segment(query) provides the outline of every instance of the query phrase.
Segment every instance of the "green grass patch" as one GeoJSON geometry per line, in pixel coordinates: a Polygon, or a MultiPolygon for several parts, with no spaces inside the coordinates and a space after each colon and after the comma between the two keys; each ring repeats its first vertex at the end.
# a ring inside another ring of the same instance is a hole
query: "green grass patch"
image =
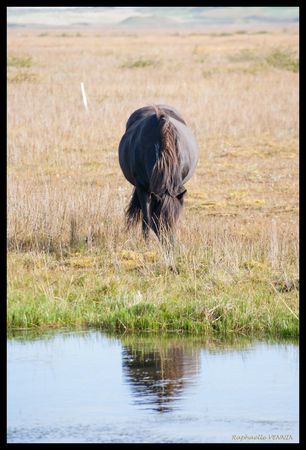
{"type": "Polygon", "coordinates": [[[32,66],[32,57],[28,55],[10,55],[7,60],[7,65],[12,67],[21,68],[28,68],[32,66]]]}
{"type": "Polygon", "coordinates": [[[240,35],[244,35],[249,33],[245,30],[239,30],[235,32],[237,33],[236,34],[240,35]]]}
{"type": "Polygon", "coordinates": [[[150,302],[146,300],[134,305],[128,301],[133,297],[128,295],[108,296],[101,296],[98,301],[88,295],[74,292],[65,298],[52,297],[45,294],[37,295],[26,295],[21,292],[12,291],[9,295],[7,323],[9,329],[24,328],[98,327],[108,331],[137,332],[145,331],[156,332],[177,332],[184,333],[226,336],[235,333],[244,335],[294,337],[298,337],[298,319],[286,308],[285,304],[293,303],[293,296],[286,296],[283,301],[267,292],[253,293],[241,292],[239,297],[229,296],[229,293],[210,296],[201,296],[195,299],[190,298],[179,301],[167,296],[161,304],[155,301],[150,302]]]}
{"type": "Polygon", "coordinates": [[[150,59],[138,58],[140,59],[126,61],[125,63],[121,65],[121,68],[127,68],[131,69],[136,68],[142,68],[156,66],[157,62],[154,60],[150,59]]]}
{"type": "Polygon", "coordinates": [[[298,299],[298,285],[287,278],[275,277],[266,265],[252,262],[244,263],[235,275],[230,275],[225,269],[213,272],[209,268],[208,261],[202,260],[192,272],[190,268],[190,261],[184,256],[177,257],[178,275],[164,268],[160,261],[150,260],[145,252],[146,259],[136,259],[133,251],[128,256],[135,259],[135,267],[131,270],[125,266],[127,254],[121,254],[122,267],[117,255],[116,263],[113,267],[109,256],[96,254],[92,255],[68,255],[64,258],[43,254],[9,254],[9,276],[7,324],[9,330],[21,328],[36,329],[70,327],[98,327],[109,332],[177,332],[186,334],[228,336],[235,334],[262,336],[295,337],[299,336],[298,299]]]}
{"type": "Polygon", "coordinates": [[[280,49],[275,49],[266,57],[266,61],[269,65],[274,67],[278,69],[287,70],[293,72],[298,72],[299,70],[299,61],[297,57],[295,56],[293,52],[287,49],[282,49],[278,48],[280,49]]]}
{"type": "Polygon", "coordinates": [[[234,63],[243,62],[250,62],[257,61],[261,59],[262,59],[262,55],[260,55],[254,50],[245,48],[236,53],[234,53],[230,55],[228,55],[228,60],[231,62],[236,62],[234,63]]]}
{"type": "Polygon", "coordinates": [[[245,48],[235,53],[228,55],[228,60],[233,63],[247,63],[252,65],[241,68],[241,71],[246,70],[251,72],[265,69],[269,67],[273,67],[278,69],[290,71],[295,72],[299,72],[299,61],[294,52],[289,49],[280,48],[276,48],[272,50],[268,53],[262,53],[255,49],[249,49],[245,48]]]}
{"type": "Polygon", "coordinates": [[[214,37],[227,37],[232,36],[236,33],[234,32],[222,32],[218,33],[212,32],[214,33],[209,33],[209,36],[214,37]]]}
{"type": "Polygon", "coordinates": [[[23,83],[21,82],[35,83],[39,81],[39,80],[38,76],[34,73],[24,72],[26,71],[19,71],[21,72],[16,72],[18,73],[8,75],[8,81],[12,83],[23,83]]]}
{"type": "Polygon", "coordinates": [[[265,30],[260,30],[258,31],[251,32],[248,34],[256,35],[269,34],[269,32],[265,30]]]}

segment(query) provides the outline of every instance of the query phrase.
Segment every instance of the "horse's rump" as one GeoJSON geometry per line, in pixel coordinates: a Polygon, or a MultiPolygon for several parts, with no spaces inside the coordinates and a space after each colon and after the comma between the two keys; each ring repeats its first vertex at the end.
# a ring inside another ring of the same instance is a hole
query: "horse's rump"
{"type": "Polygon", "coordinates": [[[159,237],[162,230],[169,231],[173,229],[176,223],[183,205],[183,200],[186,190],[183,184],[192,173],[197,159],[196,144],[184,121],[177,112],[169,107],[159,106],[148,106],[135,111],[128,119],[125,133],[121,140],[119,147],[119,158],[121,167],[126,177],[135,187],[126,214],[128,226],[135,224],[140,220],[141,210],[143,214],[143,227],[150,226],[159,237]]]}

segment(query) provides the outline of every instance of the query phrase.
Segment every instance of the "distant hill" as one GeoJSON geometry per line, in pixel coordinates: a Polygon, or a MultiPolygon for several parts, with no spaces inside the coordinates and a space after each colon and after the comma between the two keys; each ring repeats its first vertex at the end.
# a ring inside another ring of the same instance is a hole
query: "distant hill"
{"type": "Polygon", "coordinates": [[[143,17],[139,16],[131,16],[121,21],[119,25],[122,27],[132,27],[130,28],[139,27],[156,27],[160,28],[165,27],[176,27],[180,24],[175,20],[166,16],[150,15],[152,16],[147,16],[143,17]]]}
{"type": "Polygon", "coordinates": [[[262,24],[291,24],[299,22],[299,7],[294,7],[7,7],[7,21],[8,27],[62,27],[83,25],[83,26],[131,28],[147,27],[152,28],[167,28],[193,26],[235,25],[244,26],[262,24]]]}

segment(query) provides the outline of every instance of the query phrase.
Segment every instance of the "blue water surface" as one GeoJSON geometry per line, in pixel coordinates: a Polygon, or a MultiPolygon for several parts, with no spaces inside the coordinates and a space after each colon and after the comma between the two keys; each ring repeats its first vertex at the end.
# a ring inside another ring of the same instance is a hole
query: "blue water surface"
{"type": "Polygon", "coordinates": [[[63,332],[29,339],[19,336],[8,340],[7,439],[8,443],[27,443],[72,442],[87,443],[133,442],[137,443],[276,442],[299,442],[299,408],[299,357],[297,344],[254,341],[230,344],[173,337],[165,339],[110,337],[98,331],[81,331],[77,332],[63,332]]]}

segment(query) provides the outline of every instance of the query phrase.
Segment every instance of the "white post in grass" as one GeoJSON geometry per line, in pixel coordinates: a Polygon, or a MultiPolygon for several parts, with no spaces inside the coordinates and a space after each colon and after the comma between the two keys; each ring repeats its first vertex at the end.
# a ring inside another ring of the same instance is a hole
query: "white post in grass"
{"type": "Polygon", "coordinates": [[[84,106],[86,111],[88,111],[88,106],[87,99],[85,91],[84,84],[85,83],[81,82],[81,90],[84,106]]]}

